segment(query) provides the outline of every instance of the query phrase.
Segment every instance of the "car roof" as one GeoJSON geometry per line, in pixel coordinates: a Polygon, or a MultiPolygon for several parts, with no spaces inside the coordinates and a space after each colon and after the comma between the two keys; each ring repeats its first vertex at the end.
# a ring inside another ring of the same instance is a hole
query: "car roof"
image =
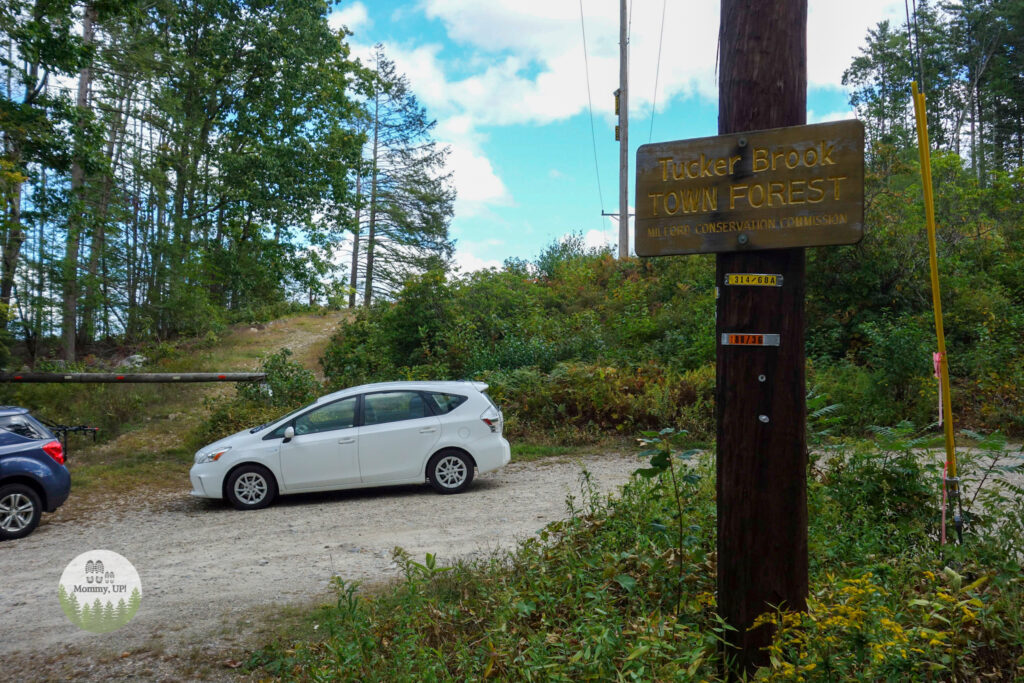
{"type": "Polygon", "coordinates": [[[422,391],[462,391],[473,390],[481,394],[489,387],[485,382],[465,381],[393,381],[367,384],[348,388],[319,397],[315,403],[320,403],[348,396],[375,391],[406,389],[422,391]]]}
{"type": "Polygon", "coordinates": [[[22,415],[30,412],[26,409],[21,407],[11,406],[0,406],[0,417],[15,415],[22,415]]]}

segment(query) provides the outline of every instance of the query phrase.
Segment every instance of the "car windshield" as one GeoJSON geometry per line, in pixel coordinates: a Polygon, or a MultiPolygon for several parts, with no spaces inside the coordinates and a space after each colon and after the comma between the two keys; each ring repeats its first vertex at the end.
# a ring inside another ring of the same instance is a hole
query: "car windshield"
{"type": "Polygon", "coordinates": [[[0,416],[0,430],[20,436],[28,439],[37,440],[52,438],[42,426],[37,421],[27,414],[15,414],[17,415],[0,416]]]}
{"type": "Polygon", "coordinates": [[[283,416],[252,428],[249,431],[250,434],[254,434],[268,427],[273,424],[287,419],[308,408],[310,406],[303,406],[283,416]]]}

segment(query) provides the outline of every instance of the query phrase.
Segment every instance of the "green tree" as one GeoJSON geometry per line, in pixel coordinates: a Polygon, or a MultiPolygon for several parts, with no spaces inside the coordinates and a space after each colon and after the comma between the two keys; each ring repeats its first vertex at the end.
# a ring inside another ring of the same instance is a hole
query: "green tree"
{"type": "MultiPolygon", "coordinates": [[[[431,137],[435,122],[429,119],[411,91],[406,78],[397,72],[394,63],[385,56],[383,46],[378,44],[374,53],[374,66],[367,107],[370,120],[368,133],[369,141],[367,216],[365,258],[364,305],[370,305],[375,295],[394,290],[411,274],[434,269],[446,269],[454,248],[448,234],[455,195],[445,165],[448,149],[437,144],[431,137]]],[[[358,235],[353,249],[358,247],[358,235]]]]}

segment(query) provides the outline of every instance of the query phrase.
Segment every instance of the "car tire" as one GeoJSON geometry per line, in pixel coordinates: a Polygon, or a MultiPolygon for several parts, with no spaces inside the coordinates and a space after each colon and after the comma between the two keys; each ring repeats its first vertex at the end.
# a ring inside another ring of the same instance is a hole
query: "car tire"
{"type": "Polygon", "coordinates": [[[272,503],[277,494],[277,486],[275,478],[267,469],[258,465],[244,465],[231,472],[226,482],[225,493],[228,500],[237,510],[250,510],[266,508],[272,503]]]}
{"type": "Polygon", "coordinates": [[[42,509],[41,501],[36,491],[27,485],[21,484],[9,484],[0,487],[0,540],[12,540],[22,538],[29,535],[37,526],[40,520],[42,509]]]}
{"type": "Polygon", "coordinates": [[[431,485],[440,494],[454,494],[463,492],[471,485],[474,475],[474,468],[472,460],[465,454],[456,450],[443,450],[433,456],[427,466],[427,475],[431,485]]]}

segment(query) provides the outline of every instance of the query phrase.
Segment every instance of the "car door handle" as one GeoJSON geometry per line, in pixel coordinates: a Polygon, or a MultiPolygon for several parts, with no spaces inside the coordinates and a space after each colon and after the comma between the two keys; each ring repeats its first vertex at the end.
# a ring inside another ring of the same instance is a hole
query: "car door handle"
{"type": "Polygon", "coordinates": [[[419,433],[424,434],[430,433],[434,433],[437,429],[433,427],[428,427],[430,428],[426,428],[419,430],[419,433]]]}
{"type": "Polygon", "coordinates": [[[345,437],[347,438],[343,438],[338,441],[339,444],[350,444],[355,442],[355,438],[353,437],[345,437]]]}

